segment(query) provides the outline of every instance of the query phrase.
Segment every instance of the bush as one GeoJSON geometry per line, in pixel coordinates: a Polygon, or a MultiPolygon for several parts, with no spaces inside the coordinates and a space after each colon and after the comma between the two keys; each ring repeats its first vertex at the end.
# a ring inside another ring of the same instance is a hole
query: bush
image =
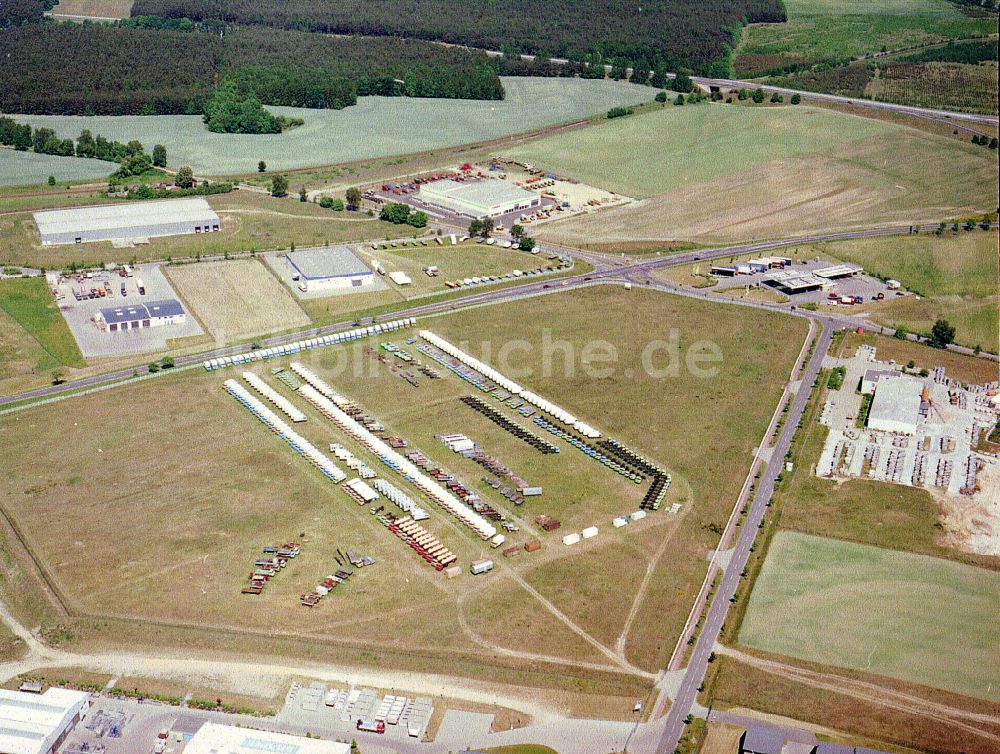
{"type": "Polygon", "coordinates": [[[665,103],[667,100],[667,93],[664,91],[659,91],[655,97],[655,101],[659,103],[665,103]]]}
{"type": "Polygon", "coordinates": [[[797,105],[801,103],[801,95],[797,93],[791,96],[790,101],[791,105],[797,105]]]}
{"type": "Polygon", "coordinates": [[[381,208],[378,219],[395,224],[405,224],[408,220],[410,212],[410,207],[406,204],[395,202],[388,202],[381,208]]]}
{"type": "Polygon", "coordinates": [[[633,109],[628,107],[616,107],[609,110],[605,116],[609,119],[627,116],[633,114],[633,109]]]}

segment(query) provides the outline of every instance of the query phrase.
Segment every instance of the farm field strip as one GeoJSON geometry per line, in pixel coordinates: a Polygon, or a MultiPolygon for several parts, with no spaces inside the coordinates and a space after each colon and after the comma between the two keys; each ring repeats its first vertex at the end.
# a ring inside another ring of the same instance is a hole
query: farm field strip
{"type": "Polygon", "coordinates": [[[259,160],[265,160],[272,171],[412,153],[502,137],[591,116],[617,106],[635,105],[653,98],[652,89],[620,82],[573,79],[502,78],[506,96],[503,101],[484,101],[387,97],[360,97],[357,105],[337,111],[270,106],[275,115],[303,118],[306,124],[282,135],[238,135],[207,132],[200,116],[61,116],[11,115],[19,122],[52,128],[63,138],[74,138],[84,129],[124,142],[136,138],[148,146],[162,142],[167,150],[169,167],[191,165],[196,173],[212,175],[253,173],[259,160]]]}
{"type": "Polygon", "coordinates": [[[1000,690],[991,687],[991,656],[998,637],[994,620],[989,617],[1000,598],[1000,573],[939,559],[790,532],[778,532],[771,544],[765,564],[756,582],[739,636],[744,644],[780,654],[887,675],[982,698],[1000,700],[1000,690]]]}

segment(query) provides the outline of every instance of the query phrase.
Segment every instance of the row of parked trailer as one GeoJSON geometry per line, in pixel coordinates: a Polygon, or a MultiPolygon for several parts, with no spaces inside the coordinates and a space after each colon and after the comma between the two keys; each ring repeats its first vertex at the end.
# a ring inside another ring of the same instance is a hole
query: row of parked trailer
{"type": "Polygon", "coordinates": [[[374,479],[373,484],[374,488],[388,499],[405,513],[407,513],[416,521],[425,520],[429,518],[429,514],[412,499],[411,497],[391,483],[384,479],[374,479]]]}
{"type": "Polygon", "coordinates": [[[596,460],[625,478],[636,483],[641,483],[643,477],[631,468],[610,457],[593,446],[557,425],[552,423],[540,416],[536,416],[533,420],[535,424],[566,441],[580,450],[586,455],[596,460]]]}
{"type": "Polygon", "coordinates": [[[415,464],[405,458],[372,432],[345,412],[337,403],[346,404],[348,400],[334,391],[307,368],[300,364],[294,363],[291,368],[308,383],[298,390],[301,395],[345,432],[363,445],[385,464],[416,486],[426,495],[469,527],[485,540],[497,535],[496,528],[483,517],[471,510],[456,497],[436,482],[423,474],[415,464]]]}
{"type": "Polygon", "coordinates": [[[306,422],[306,416],[302,412],[283,396],[273,389],[261,378],[257,375],[251,372],[243,372],[242,377],[253,389],[274,405],[286,415],[295,423],[306,422]]]}
{"type": "Polygon", "coordinates": [[[286,344],[262,349],[258,349],[235,355],[206,360],[203,365],[206,370],[210,371],[235,365],[240,365],[263,360],[291,355],[316,348],[345,343],[410,327],[416,323],[416,318],[411,317],[353,329],[327,336],[322,336],[301,340],[286,344]]]}
{"type": "Polygon", "coordinates": [[[225,390],[247,408],[263,423],[282,438],[299,454],[306,458],[334,483],[338,483],[346,479],[346,474],[319,450],[293,430],[279,417],[235,380],[229,379],[224,382],[225,390]]]}
{"type": "Polygon", "coordinates": [[[379,516],[380,520],[395,534],[412,548],[438,571],[443,570],[457,561],[457,557],[434,536],[408,516],[393,518],[386,516],[379,516]]]}
{"type": "Polygon", "coordinates": [[[506,390],[567,425],[589,438],[597,438],[602,435],[597,429],[583,422],[568,411],[524,388],[495,369],[467,353],[428,330],[420,330],[419,335],[425,340],[464,364],[474,369],[506,390]]]}

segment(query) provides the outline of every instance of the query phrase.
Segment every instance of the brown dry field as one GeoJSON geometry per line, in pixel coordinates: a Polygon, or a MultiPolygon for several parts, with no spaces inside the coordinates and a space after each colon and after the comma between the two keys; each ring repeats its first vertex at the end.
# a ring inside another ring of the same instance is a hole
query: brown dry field
{"type": "MultiPolygon", "coordinates": [[[[715,708],[744,707],[820,725],[844,733],[837,738],[863,746],[885,746],[892,750],[916,750],[942,754],[993,754],[1000,732],[1000,726],[983,724],[981,736],[943,721],[928,719],[918,714],[899,711],[879,704],[876,699],[862,699],[792,681],[728,657],[720,657],[706,684],[715,708]]],[[[982,702],[913,685],[892,682],[890,686],[911,694],[922,696],[961,708],[997,715],[996,705],[984,708],[982,702]]],[[[887,679],[875,678],[877,683],[884,684],[887,679]]]]}
{"type": "Polygon", "coordinates": [[[977,161],[972,167],[968,160],[937,161],[933,172],[920,162],[904,158],[914,150],[913,140],[936,142],[940,139],[907,128],[878,139],[851,145],[838,152],[772,160],[748,170],[690,185],[631,204],[540,226],[537,234],[541,239],[571,244],[588,243],[691,241],[705,243],[723,243],[925,222],[980,214],[996,206],[996,165],[990,160],[977,161]],[[955,191],[956,186],[982,186],[983,194],[967,190],[955,191]]]}
{"type": "Polygon", "coordinates": [[[51,13],[59,15],[88,16],[103,18],[128,18],[133,4],[133,0],[59,0],[58,4],[52,9],[51,13]]]}
{"type": "Polygon", "coordinates": [[[187,265],[172,265],[163,268],[178,294],[218,343],[227,342],[251,336],[308,325],[311,321],[287,289],[259,259],[246,259],[187,265]]]}
{"type": "MultiPolygon", "coordinates": [[[[420,657],[423,669],[565,689],[614,698],[605,711],[625,715],[649,683],[610,659],[647,565],[656,561],[633,626],[624,636],[627,661],[654,673],[668,656],[705,571],[705,555],[718,538],[705,527],[725,520],[805,333],[804,322],[767,312],[742,312],[647,290],[624,300],[613,288],[595,288],[424,320],[419,323],[479,354],[484,339],[497,346],[516,336],[532,349],[511,358],[519,379],[670,468],[676,476],[666,503],[682,502],[681,516],[658,513],[618,531],[611,528],[610,517],[634,509],[645,489],[624,480],[567,445],[558,456],[544,456],[457,402],[470,388],[452,376],[413,387],[363,352],[373,341],[301,355],[316,371],[517,519],[523,529],[511,541],[542,537],[544,550],[506,561],[432,506],[428,527],[467,564],[478,556],[494,555],[498,568],[489,577],[444,579],[291,451],[221,389],[222,380],[238,373],[173,373],[149,381],[0,418],[0,436],[25,472],[0,482],[4,504],[76,618],[41,617],[40,623],[70,623],[69,648],[98,647],[112,636],[149,644],[227,647],[251,634],[262,652],[303,656],[333,645],[335,659],[402,668],[420,657]],[[724,354],[717,376],[656,378],[639,369],[641,348],[676,326],[682,348],[711,337],[724,354]],[[446,450],[434,434],[464,431],[521,476],[546,488],[542,496],[515,510],[479,481],[481,467],[446,450]],[[539,344],[547,339],[565,339],[577,354],[592,337],[618,344],[621,357],[614,374],[604,377],[541,367],[539,344]],[[256,599],[238,593],[260,546],[296,538],[305,531],[303,553],[256,599]],[[368,552],[378,560],[312,610],[300,609],[296,598],[332,570],[336,547],[368,552]],[[599,525],[600,537],[571,549],[561,545],[560,534],[599,525]],[[531,519],[543,511],[564,521],[556,534],[539,534],[531,519]],[[556,606],[554,613],[525,584],[556,606]]],[[[309,420],[299,431],[318,446],[346,439],[332,424],[308,409],[309,420]]],[[[253,368],[283,393],[267,362],[253,368]]],[[[578,710],[588,705],[578,698],[565,704],[578,710]]]]}

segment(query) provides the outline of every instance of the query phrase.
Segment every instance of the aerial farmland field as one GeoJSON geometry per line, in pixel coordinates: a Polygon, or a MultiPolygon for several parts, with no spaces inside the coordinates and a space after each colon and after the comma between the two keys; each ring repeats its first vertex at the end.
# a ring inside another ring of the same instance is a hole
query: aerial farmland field
{"type": "MultiPolygon", "coordinates": [[[[704,556],[715,541],[706,524],[724,521],[806,330],[802,321],[769,312],[720,310],[711,304],[640,290],[624,302],[615,288],[594,288],[426,319],[418,323],[496,363],[527,384],[666,466],[675,475],[665,505],[681,503],[679,514],[660,511],[624,529],[612,529],[611,517],[635,509],[645,489],[615,475],[568,445],[557,456],[543,456],[457,400],[475,390],[450,374],[414,387],[366,352],[386,337],[304,354],[301,360],[392,429],[512,514],[521,527],[513,543],[541,537],[543,550],[498,563],[496,574],[445,580],[375,522],[374,518],[302,461],[221,389],[222,380],[240,372],[180,372],[117,390],[76,398],[0,419],[0,437],[16,454],[27,451],[23,433],[32,433],[33,461],[20,457],[26,473],[2,482],[7,507],[72,607],[79,640],[99,645],[119,619],[139,617],[182,632],[197,643],[197,628],[226,627],[244,635],[281,623],[281,634],[309,643],[366,646],[371,653],[419,653],[431,666],[480,675],[483,663],[521,669],[524,651],[560,666],[613,698],[612,708],[627,712],[645,672],[655,672],[669,653],[705,570],[704,556]],[[465,432],[522,477],[543,487],[544,493],[517,509],[480,481],[481,467],[448,451],[435,437],[436,433],[465,432]],[[724,356],[711,377],[686,371],[658,377],[642,369],[643,350],[656,338],[677,338],[682,354],[711,340],[724,356]],[[344,546],[373,555],[378,562],[312,611],[297,607],[296,598],[331,568],[335,549],[344,546]],[[303,553],[259,599],[238,592],[260,546],[299,537],[305,531],[303,553]],[[598,340],[619,348],[610,375],[594,379],[590,373],[598,340]],[[571,549],[561,545],[561,535],[598,525],[599,538],[571,549]],[[554,534],[542,534],[533,520],[541,512],[564,522],[554,534]],[[651,317],[678,329],[650,334],[638,325],[651,317]],[[610,607],[623,601],[638,601],[634,619],[610,607]],[[605,566],[611,552],[623,573],[612,579],[605,566]],[[573,582],[589,584],[590,598],[581,604],[573,582]],[[99,568],[113,547],[120,569],[99,568]],[[53,466],[69,442],[80,452],[53,466]],[[170,599],[149,599],[169,579],[170,599]],[[125,522],[134,537],[108,536],[125,522]],[[67,524],[55,530],[45,524],[55,514],[67,524]],[[642,577],[649,563],[659,564],[646,584],[642,577]],[[127,411],[131,418],[127,428],[113,420],[127,411]],[[518,616],[532,615],[529,632],[518,616]],[[606,671],[620,679],[608,686],[606,671]]],[[[428,527],[466,564],[477,557],[498,555],[431,505],[428,527]]],[[[296,428],[319,447],[350,440],[270,376],[271,361],[253,369],[308,413],[309,420],[296,428]]],[[[351,448],[377,468],[379,463],[352,444],[351,448]]],[[[409,333],[391,338],[399,346],[409,333]]]]}
{"type": "Polygon", "coordinates": [[[548,224],[539,237],[571,243],[695,240],[707,243],[801,235],[812,232],[940,220],[945,206],[948,217],[983,213],[996,209],[997,181],[994,153],[981,147],[889,123],[806,106],[769,108],[716,104],[663,109],[525,143],[506,151],[508,156],[642,201],[548,224]]]}
{"type": "Polygon", "coordinates": [[[859,1],[839,2],[828,0],[789,0],[786,4],[789,21],[784,24],[758,24],[747,27],[738,46],[735,62],[737,76],[753,76],[785,65],[799,63],[807,65],[825,61],[838,61],[880,52],[883,48],[892,50],[996,32],[996,21],[986,14],[964,13],[959,5],[943,0],[892,0],[876,3],[859,1]]]}
{"type": "Polygon", "coordinates": [[[996,625],[991,616],[1000,597],[1000,574],[993,571],[928,557],[790,532],[779,532],[771,543],[768,556],[753,591],[739,637],[742,644],[819,663],[843,666],[890,676],[985,699],[1000,700],[992,668],[997,638],[996,625]]]}
{"type": "Polygon", "coordinates": [[[884,278],[894,278],[919,295],[870,305],[872,319],[890,326],[900,325],[917,332],[927,332],[938,317],[942,316],[955,325],[957,342],[973,347],[977,345],[992,351],[998,341],[999,302],[996,283],[999,274],[995,233],[978,229],[956,235],[949,231],[941,237],[929,234],[891,239],[861,239],[822,245],[817,248],[834,257],[864,266],[866,270],[884,278]]]}
{"type": "Polygon", "coordinates": [[[633,105],[652,99],[654,91],[646,87],[611,81],[504,77],[506,96],[503,101],[487,101],[382,97],[361,97],[356,105],[339,111],[280,107],[269,108],[276,114],[305,119],[305,124],[281,135],[214,134],[206,129],[200,116],[97,116],[93,117],[32,115],[12,116],[19,122],[53,128],[61,138],[74,138],[84,129],[125,142],[136,138],[150,149],[155,142],[165,144],[170,168],[187,164],[200,174],[219,175],[254,172],[259,160],[265,160],[271,171],[403,154],[497,138],[599,114],[614,106],[633,105]]]}
{"type": "Polygon", "coordinates": [[[245,337],[308,325],[311,321],[289,292],[258,259],[223,261],[192,265],[170,266],[164,268],[172,284],[217,342],[233,341],[245,337]]]}
{"type": "Polygon", "coordinates": [[[57,156],[18,151],[0,147],[0,186],[39,184],[45,183],[50,176],[55,177],[57,183],[87,179],[99,180],[106,179],[116,168],[114,163],[93,159],[57,156]]]}

